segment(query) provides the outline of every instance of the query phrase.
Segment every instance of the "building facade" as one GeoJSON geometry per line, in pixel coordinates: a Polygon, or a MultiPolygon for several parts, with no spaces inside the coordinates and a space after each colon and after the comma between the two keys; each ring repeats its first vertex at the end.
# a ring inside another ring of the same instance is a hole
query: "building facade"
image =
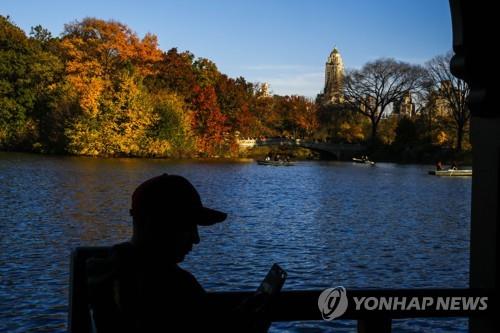
{"type": "Polygon", "coordinates": [[[406,92],[402,98],[398,102],[394,103],[393,110],[393,114],[403,117],[411,118],[415,116],[415,105],[412,100],[412,97],[410,92],[406,92]]]}
{"type": "Polygon", "coordinates": [[[258,90],[258,97],[260,98],[264,98],[271,97],[271,95],[269,91],[269,84],[266,82],[265,82],[261,84],[258,90]]]}
{"type": "Polygon", "coordinates": [[[325,67],[325,84],[323,92],[317,96],[318,102],[322,104],[336,104],[343,103],[344,99],[343,91],[344,85],[344,67],[343,63],[342,58],[337,48],[334,48],[330,54],[327,60],[325,67]]]}

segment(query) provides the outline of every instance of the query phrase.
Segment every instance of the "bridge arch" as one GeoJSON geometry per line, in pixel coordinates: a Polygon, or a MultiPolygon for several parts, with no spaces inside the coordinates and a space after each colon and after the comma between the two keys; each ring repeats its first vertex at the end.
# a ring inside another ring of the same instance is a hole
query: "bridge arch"
{"type": "Polygon", "coordinates": [[[249,139],[243,140],[238,140],[239,148],[249,148],[263,146],[280,146],[299,147],[318,152],[323,155],[330,156],[337,160],[340,160],[346,157],[358,154],[366,150],[366,146],[359,144],[341,144],[300,139],[280,138],[275,138],[249,139]]]}

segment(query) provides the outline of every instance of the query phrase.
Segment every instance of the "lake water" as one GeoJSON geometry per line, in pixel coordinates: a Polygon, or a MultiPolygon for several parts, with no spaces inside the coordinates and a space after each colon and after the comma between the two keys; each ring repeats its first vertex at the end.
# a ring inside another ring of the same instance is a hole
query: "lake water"
{"type": "MultiPolygon", "coordinates": [[[[288,273],[285,289],[322,289],[335,286],[374,288],[468,287],[470,203],[471,178],[443,178],[426,175],[431,166],[378,163],[375,167],[344,162],[300,162],[294,167],[259,166],[255,163],[227,162],[172,161],[140,159],[102,159],[44,156],[0,152],[0,332],[62,332],[66,330],[67,314],[69,255],[72,248],[83,245],[108,245],[127,240],[131,235],[131,221],[128,215],[131,192],[145,179],[165,172],[184,175],[198,188],[204,204],[227,212],[229,216],[225,223],[200,229],[201,242],[188,256],[182,266],[191,271],[207,290],[254,290],[273,262],[279,263],[288,273]]],[[[466,319],[395,320],[393,332],[467,332],[466,319]]],[[[272,324],[271,332],[346,332],[355,330],[356,322],[339,320],[332,322],[297,322],[272,324]]]]}

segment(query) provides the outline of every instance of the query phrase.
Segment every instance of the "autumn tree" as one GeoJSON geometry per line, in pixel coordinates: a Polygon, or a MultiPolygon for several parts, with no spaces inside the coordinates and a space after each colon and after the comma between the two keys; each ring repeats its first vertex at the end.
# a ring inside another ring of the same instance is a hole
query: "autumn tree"
{"type": "Polygon", "coordinates": [[[259,127],[258,120],[252,109],[252,102],[255,97],[254,94],[254,84],[247,82],[242,76],[235,79],[230,78],[225,75],[220,75],[215,87],[218,103],[222,112],[227,118],[227,124],[234,132],[238,132],[242,137],[253,137],[259,135],[259,127]]]}
{"type": "MultiPolygon", "coordinates": [[[[94,117],[82,116],[76,118],[66,130],[66,134],[69,140],[68,151],[75,154],[98,156],[135,156],[148,155],[148,139],[149,129],[158,119],[153,112],[153,105],[149,97],[136,77],[125,75],[120,81],[120,85],[113,90],[104,91],[99,107],[99,111],[94,117]]],[[[162,155],[168,147],[163,150],[157,151],[149,155],[162,155]]]]}
{"type": "Polygon", "coordinates": [[[104,90],[118,87],[124,72],[132,73],[142,76],[149,74],[155,69],[154,64],[161,59],[161,52],[158,48],[156,36],[148,34],[142,40],[124,24],[114,21],[106,21],[93,18],[87,18],[79,22],[65,25],[61,44],[66,63],[66,78],[80,94],[80,104],[83,110],[89,115],[95,115],[98,111],[99,99],[104,90]]]}
{"type": "Polygon", "coordinates": [[[342,143],[358,143],[364,141],[366,136],[365,129],[368,121],[366,117],[354,111],[346,104],[342,103],[343,104],[317,104],[318,129],[316,136],[319,139],[342,143]]]}
{"type": "Polygon", "coordinates": [[[158,48],[157,36],[148,33],[141,40],[128,26],[116,21],[106,21],[94,18],[86,18],[80,21],[65,25],[63,35],[63,43],[67,51],[69,72],[74,71],[101,73],[106,76],[112,77],[120,74],[123,69],[133,69],[140,75],[150,74],[154,70],[156,62],[161,61],[161,52],[158,48]],[[91,65],[85,69],[83,65],[91,65]]]}
{"type": "Polygon", "coordinates": [[[226,123],[227,118],[222,114],[218,105],[215,91],[212,86],[204,86],[206,87],[195,86],[193,96],[191,103],[193,110],[192,126],[193,130],[197,136],[197,147],[199,152],[211,156],[217,155],[223,151],[226,143],[227,133],[229,129],[226,123]]]}
{"type": "Polygon", "coordinates": [[[65,25],[62,37],[53,37],[49,31],[41,26],[32,27],[29,38],[7,18],[0,16],[0,148],[30,150],[42,152],[68,152],[74,154],[102,156],[188,156],[195,150],[207,156],[218,156],[234,151],[237,136],[250,137],[281,135],[309,138],[315,136],[319,124],[317,107],[303,96],[270,96],[260,91],[261,86],[247,81],[243,77],[231,78],[221,73],[214,62],[204,58],[197,58],[189,51],[181,52],[174,48],[165,53],[159,50],[156,36],[148,34],[141,38],[128,27],[120,22],[88,18],[65,25]]]}
{"type": "Polygon", "coordinates": [[[280,116],[276,111],[274,107],[275,101],[276,98],[272,97],[255,95],[255,98],[252,98],[250,104],[250,113],[253,115],[254,119],[248,134],[249,137],[267,136],[271,136],[278,135],[279,132],[275,126],[276,124],[281,122],[280,116]]]}
{"type": "Polygon", "coordinates": [[[215,87],[219,78],[221,74],[218,69],[215,63],[208,59],[204,58],[197,58],[193,63],[193,69],[197,77],[197,82],[199,86],[203,87],[210,86],[215,87]]]}
{"type": "Polygon", "coordinates": [[[318,126],[317,111],[316,107],[313,102],[302,96],[293,95],[291,96],[274,96],[273,112],[276,119],[274,124],[274,128],[280,131],[279,135],[292,136],[296,138],[302,138],[311,137],[318,126]]]}
{"type": "Polygon", "coordinates": [[[361,142],[365,139],[365,135],[362,127],[359,123],[355,123],[346,121],[344,121],[339,124],[337,131],[335,133],[336,138],[340,140],[344,143],[357,143],[361,142]]]}
{"type": "Polygon", "coordinates": [[[295,137],[306,138],[311,138],[314,134],[318,127],[317,109],[314,103],[303,96],[293,95],[290,100],[291,104],[291,113],[289,115],[294,125],[295,137]]]}
{"type": "Polygon", "coordinates": [[[151,146],[158,151],[158,147],[164,147],[163,155],[180,157],[185,156],[189,156],[194,149],[195,139],[191,128],[194,114],[184,101],[183,97],[171,92],[163,91],[153,96],[154,112],[159,120],[151,128],[151,146]]]}
{"type": "Polygon", "coordinates": [[[421,67],[402,62],[397,61],[393,59],[380,59],[366,64],[359,70],[352,70],[348,72],[345,78],[345,100],[348,105],[361,114],[369,118],[371,125],[371,138],[372,142],[377,142],[377,131],[379,123],[382,117],[387,111],[390,105],[401,100],[406,93],[411,92],[420,88],[425,77],[425,72],[421,67]]]}
{"type": "Polygon", "coordinates": [[[66,64],[65,80],[75,92],[80,112],[67,129],[70,151],[74,153],[93,155],[139,155],[149,128],[154,122],[152,107],[141,81],[145,76],[154,74],[156,62],[161,61],[161,52],[158,48],[156,36],[148,34],[141,39],[124,24],[114,21],[107,21],[91,18],[87,18],[81,21],[66,25],[61,42],[61,48],[66,64]]]}
{"type": "Polygon", "coordinates": [[[440,105],[448,112],[451,117],[456,136],[456,143],[455,145],[457,152],[462,150],[463,141],[465,130],[470,118],[470,111],[466,103],[467,98],[470,90],[466,82],[452,75],[450,68],[450,62],[452,54],[451,52],[447,54],[438,56],[426,63],[427,72],[434,88],[432,92],[434,99],[445,105],[440,105]]]}
{"type": "Polygon", "coordinates": [[[161,60],[156,63],[155,68],[155,74],[146,77],[144,82],[150,91],[154,93],[164,90],[171,92],[183,97],[187,101],[191,99],[194,87],[197,83],[197,77],[193,67],[194,55],[188,51],[182,52],[178,52],[177,48],[173,48],[161,55],[161,60]]]}

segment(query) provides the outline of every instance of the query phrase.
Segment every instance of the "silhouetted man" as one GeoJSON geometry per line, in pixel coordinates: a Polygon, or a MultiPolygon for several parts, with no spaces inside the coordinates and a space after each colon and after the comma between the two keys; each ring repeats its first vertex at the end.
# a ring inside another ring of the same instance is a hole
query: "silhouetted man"
{"type": "Polygon", "coordinates": [[[148,332],[165,331],[182,332],[225,331],[256,331],[249,326],[258,327],[260,331],[266,331],[270,324],[259,320],[259,325],[254,325],[256,316],[250,315],[251,307],[243,307],[224,313],[218,309],[218,304],[210,303],[203,288],[192,274],[177,266],[191,250],[194,245],[199,243],[198,225],[207,226],[226,220],[226,214],[203,206],[199,194],[188,180],[180,176],[164,174],[145,181],[134,192],[132,198],[133,236],[131,241],[113,246],[111,258],[104,260],[90,259],[87,264],[91,318],[94,330],[98,332],[148,332]]]}

